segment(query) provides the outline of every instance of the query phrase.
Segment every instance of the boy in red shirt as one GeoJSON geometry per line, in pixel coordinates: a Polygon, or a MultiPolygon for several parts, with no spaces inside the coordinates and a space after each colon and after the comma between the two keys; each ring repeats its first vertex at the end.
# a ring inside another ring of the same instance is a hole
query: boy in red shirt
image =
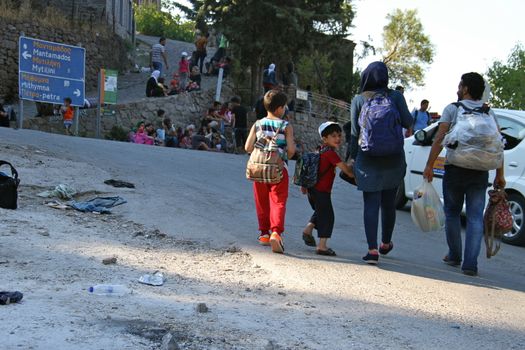
{"type": "Polygon", "coordinates": [[[67,97],[62,101],[64,101],[64,105],[60,108],[60,112],[63,118],[63,121],[65,129],[67,135],[71,135],[71,129],[70,131],[73,122],[74,114],[74,109],[71,105],[72,101],[71,98],[67,97]]]}
{"type": "Polygon", "coordinates": [[[329,121],[320,125],[318,130],[323,142],[319,151],[320,155],[319,164],[319,176],[317,184],[313,187],[308,189],[300,188],[304,195],[308,192],[308,200],[314,212],[303,231],[303,239],[308,246],[316,246],[316,241],[312,234],[314,228],[317,229],[319,240],[316,251],[318,255],[335,256],[336,254],[332,249],[327,246],[327,242],[332,234],[335,219],[331,199],[331,192],[335,176],[335,167],[340,168],[347,176],[354,178],[353,170],[344,162],[340,158],[335,150],[339,148],[342,142],[342,128],[335,122],[329,121]]]}

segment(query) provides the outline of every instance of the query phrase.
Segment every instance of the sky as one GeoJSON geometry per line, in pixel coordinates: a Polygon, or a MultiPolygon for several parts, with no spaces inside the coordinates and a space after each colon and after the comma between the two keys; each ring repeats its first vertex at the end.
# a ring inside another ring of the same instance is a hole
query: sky
{"type": "MultiPolygon", "coordinates": [[[[425,86],[404,91],[409,110],[419,106],[421,99],[430,100],[430,111],[441,113],[446,105],[456,100],[457,87],[462,74],[473,71],[484,75],[495,60],[506,62],[514,46],[519,42],[525,44],[525,1],[521,0],[359,0],[352,0],[356,15],[353,22],[354,27],[350,39],[357,43],[370,38],[375,46],[381,46],[383,28],[387,23],[386,15],[397,8],[402,10],[416,9],[424,31],[429,37],[435,48],[434,62],[425,70],[425,86]]],[[[357,66],[362,70],[371,62],[381,58],[371,56],[359,62],[357,66]]],[[[362,49],[357,45],[356,50],[362,49]]],[[[184,0],[178,1],[187,4],[184,0]]]]}
{"type": "MultiPolygon", "coordinates": [[[[416,9],[424,31],[429,37],[435,48],[434,62],[425,70],[425,86],[404,92],[409,110],[418,107],[422,99],[429,99],[431,111],[441,113],[446,105],[456,100],[457,87],[462,74],[473,71],[484,75],[495,60],[506,61],[514,46],[519,42],[525,44],[525,1],[519,0],[454,0],[353,0],[356,16],[353,22],[354,28],[350,37],[356,44],[371,37],[374,45],[381,46],[383,28],[387,23],[386,15],[397,8],[402,10],[416,9]]],[[[370,62],[380,59],[380,57],[368,57],[357,64],[363,70],[370,62]]],[[[358,45],[355,50],[361,50],[358,45]]]]}

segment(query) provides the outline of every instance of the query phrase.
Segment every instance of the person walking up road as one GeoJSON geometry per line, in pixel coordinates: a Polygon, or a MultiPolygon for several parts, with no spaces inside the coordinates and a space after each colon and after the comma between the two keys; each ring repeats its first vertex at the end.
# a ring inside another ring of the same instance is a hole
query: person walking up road
{"type": "Polygon", "coordinates": [[[162,37],[159,39],[159,43],[153,45],[150,54],[150,64],[153,71],[158,70],[162,77],[163,71],[163,62],[164,62],[166,70],[169,70],[169,66],[167,61],[167,57],[165,48],[166,42],[166,38],[162,37]]]}

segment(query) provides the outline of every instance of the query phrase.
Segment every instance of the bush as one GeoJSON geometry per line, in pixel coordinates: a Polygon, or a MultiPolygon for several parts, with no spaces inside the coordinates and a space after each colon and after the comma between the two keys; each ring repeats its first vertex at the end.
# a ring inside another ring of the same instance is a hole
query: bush
{"type": "Polygon", "coordinates": [[[135,16],[137,30],[143,34],[160,37],[164,36],[165,37],[171,39],[189,42],[193,42],[193,29],[195,26],[195,22],[182,20],[180,16],[174,16],[168,13],[164,12],[158,10],[155,5],[143,5],[136,7],[135,16]]]}
{"type": "Polygon", "coordinates": [[[115,125],[111,128],[110,133],[106,135],[106,139],[110,140],[121,141],[129,141],[128,136],[128,131],[121,127],[116,125],[115,125]]]}

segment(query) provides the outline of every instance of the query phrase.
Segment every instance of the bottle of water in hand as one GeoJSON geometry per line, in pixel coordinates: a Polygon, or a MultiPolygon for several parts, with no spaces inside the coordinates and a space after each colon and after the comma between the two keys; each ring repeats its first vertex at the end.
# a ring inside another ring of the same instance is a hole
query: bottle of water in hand
{"type": "Polygon", "coordinates": [[[88,288],[89,293],[97,295],[112,296],[120,296],[131,293],[131,290],[130,290],[124,286],[120,285],[111,285],[99,284],[101,285],[96,285],[88,288]]]}

